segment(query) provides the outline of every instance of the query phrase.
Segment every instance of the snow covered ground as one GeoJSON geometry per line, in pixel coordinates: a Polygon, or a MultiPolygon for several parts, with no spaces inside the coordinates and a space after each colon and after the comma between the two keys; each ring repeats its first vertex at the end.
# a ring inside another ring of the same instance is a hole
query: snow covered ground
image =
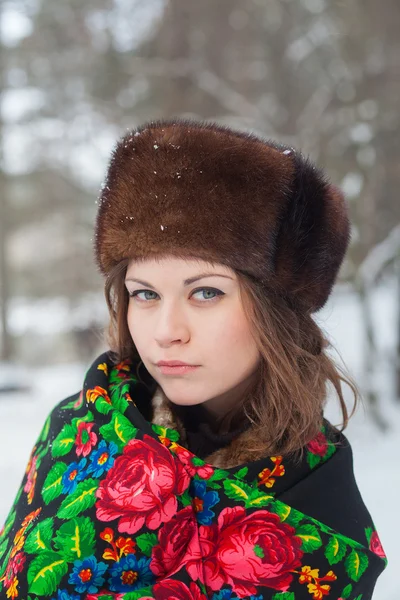
{"type": "MultiPolygon", "coordinates": [[[[381,401],[390,430],[382,434],[378,431],[367,411],[361,406],[345,431],[352,445],[354,457],[354,470],[361,493],[374,521],[389,560],[389,565],[377,581],[373,600],[398,600],[399,596],[396,566],[400,566],[399,527],[397,519],[397,508],[400,491],[399,445],[400,435],[400,405],[394,402],[394,384],[388,358],[394,346],[394,335],[397,329],[397,296],[394,281],[378,289],[373,297],[374,326],[378,335],[379,355],[375,367],[374,382],[382,397],[381,401]]],[[[12,393],[0,395],[0,528],[5,520],[23,475],[30,451],[49,411],[62,399],[80,390],[88,366],[77,363],[36,369],[29,375],[33,389],[28,393],[12,393]]],[[[361,313],[356,300],[350,293],[335,293],[325,308],[317,315],[317,320],[329,336],[356,382],[361,383],[362,353],[364,345],[361,313]]],[[[334,424],[339,422],[336,399],[328,404],[326,415],[334,424]]],[[[348,406],[352,398],[349,391],[345,389],[348,406]]]]}

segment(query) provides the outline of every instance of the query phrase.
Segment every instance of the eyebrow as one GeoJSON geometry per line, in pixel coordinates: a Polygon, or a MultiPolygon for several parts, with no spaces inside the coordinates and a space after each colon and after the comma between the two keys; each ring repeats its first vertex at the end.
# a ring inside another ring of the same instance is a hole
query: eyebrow
{"type": "MultiPolygon", "coordinates": [[[[183,281],[185,287],[203,278],[210,277],[222,277],[227,278],[232,280],[232,277],[226,276],[228,275],[218,274],[203,273],[198,275],[184,280],[184,283],[183,281]]],[[[149,283],[139,279],[133,278],[127,278],[126,277],[125,282],[130,281],[135,282],[148,287],[154,287],[149,283]]]]}

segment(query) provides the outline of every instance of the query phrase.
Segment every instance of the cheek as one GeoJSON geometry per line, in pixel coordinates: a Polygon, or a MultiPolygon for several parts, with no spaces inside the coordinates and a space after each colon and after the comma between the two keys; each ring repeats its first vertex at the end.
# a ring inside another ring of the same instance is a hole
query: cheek
{"type": "Polygon", "coordinates": [[[139,344],[143,336],[143,319],[138,318],[138,314],[132,308],[131,303],[128,307],[127,316],[127,323],[130,334],[135,344],[139,344]]]}
{"type": "Polygon", "coordinates": [[[208,339],[213,341],[213,347],[223,350],[227,354],[234,354],[239,353],[243,355],[244,352],[256,353],[255,346],[255,341],[253,337],[247,321],[244,314],[239,311],[233,315],[229,315],[229,318],[217,320],[209,331],[208,339]]]}

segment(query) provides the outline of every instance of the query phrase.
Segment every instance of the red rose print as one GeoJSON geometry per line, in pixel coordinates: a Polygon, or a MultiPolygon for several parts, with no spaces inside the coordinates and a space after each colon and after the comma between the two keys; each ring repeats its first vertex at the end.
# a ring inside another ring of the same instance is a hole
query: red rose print
{"type": "Polygon", "coordinates": [[[24,565],[26,560],[26,556],[27,555],[22,552],[18,552],[11,560],[10,562],[10,566],[14,573],[15,574],[16,574],[23,570],[24,565]]]}
{"type": "Polygon", "coordinates": [[[214,472],[214,468],[208,464],[200,465],[193,465],[192,460],[195,456],[195,455],[185,448],[175,443],[170,444],[170,448],[177,456],[180,460],[185,466],[187,471],[192,477],[196,474],[203,479],[210,479],[214,472]]]}
{"type": "Polygon", "coordinates": [[[302,541],[295,534],[295,529],[287,524],[281,522],[277,515],[266,510],[260,510],[248,515],[243,507],[238,506],[233,508],[228,507],[222,510],[218,518],[218,524],[199,527],[200,553],[194,545],[188,545],[186,551],[190,555],[194,547],[193,556],[185,556],[186,569],[193,580],[199,579],[212,591],[220,590],[227,583],[239,597],[244,597],[258,592],[253,582],[260,586],[265,586],[281,591],[288,591],[293,578],[291,571],[300,566],[303,552],[300,548],[302,541]]]}
{"type": "MultiPolygon", "coordinates": [[[[197,529],[198,525],[196,520],[195,513],[192,506],[190,505],[176,513],[172,519],[167,523],[163,527],[160,531],[158,537],[159,544],[153,548],[152,555],[152,559],[149,566],[152,572],[159,577],[165,577],[170,576],[180,570],[182,566],[195,557],[200,567],[201,559],[201,552],[198,541],[197,529]]],[[[197,579],[197,574],[194,578],[191,573],[192,579],[197,579]]]]}
{"type": "Polygon", "coordinates": [[[93,446],[95,446],[97,441],[97,434],[91,431],[94,425],[93,421],[92,423],[80,422],[78,425],[78,431],[75,442],[77,446],[76,453],[79,457],[81,455],[85,457],[91,452],[93,446]]]}
{"type": "Polygon", "coordinates": [[[85,600],[98,600],[102,598],[102,597],[106,597],[109,598],[110,596],[115,600],[122,600],[125,594],[123,593],[117,593],[107,590],[101,590],[97,593],[93,594],[88,594],[85,596],[85,600]]]}
{"type": "Polygon", "coordinates": [[[386,554],[385,553],[378,535],[377,531],[374,531],[371,536],[370,540],[369,549],[373,552],[375,553],[382,558],[386,558],[386,554]]]}
{"type": "Polygon", "coordinates": [[[328,447],[328,443],[325,435],[320,431],[307,445],[308,450],[312,453],[322,457],[326,454],[328,447]]]}
{"type": "Polygon", "coordinates": [[[122,455],[118,457],[97,490],[96,515],[102,521],[111,521],[119,518],[118,527],[119,532],[136,533],[144,524],[149,528],[155,530],[163,523],[170,521],[177,511],[177,496],[182,494],[189,486],[190,478],[184,467],[160,442],[145,434],[142,440],[136,439],[130,440],[124,448],[122,455]]]}
{"type": "Polygon", "coordinates": [[[83,399],[83,390],[81,390],[79,395],[76,401],[73,405],[73,409],[74,407],[75,409],[80,407],[82,403],[83,399]]]}
{"type": "Polygon", "coordinates": [[[26,470],[27,475],[27,479],[25,485],[23,489],[27,494],[27,500],[28,504],[31,504],[34,496],[35,491],[35,487],[37,476],[36,466],[38,458],[38,456],[32,456],[31,454],[26,470]]]}
{"type": "Polygon", "coordinates": [[[197,585],[193,582],[189,583],[189,587],[184,583],[180,581],[170,580],[166,579],[154,585],[152,592],[155,600],[206,600],[207,598],[199,589],[197,585]]]}

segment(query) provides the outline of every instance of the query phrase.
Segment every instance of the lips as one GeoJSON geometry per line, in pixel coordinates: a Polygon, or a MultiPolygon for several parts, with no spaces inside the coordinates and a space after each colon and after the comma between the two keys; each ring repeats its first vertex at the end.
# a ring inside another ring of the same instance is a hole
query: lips
{"type": "Polygon", "coordinates": [[[168,366],[172,367],[183,366],[197,366],[191,364],[180,361],[174,360],[170,360],[172,361],[159,361],[157,364],[157,366],[168,366]]]}
{"type": "Polygon", "coordinates": [[[159,365],[158,368],[162,374],[167,375],[179,376],[191,373],[200,367],[199,366],[187,365],[172,366],[166,365],[159,365]]]}

